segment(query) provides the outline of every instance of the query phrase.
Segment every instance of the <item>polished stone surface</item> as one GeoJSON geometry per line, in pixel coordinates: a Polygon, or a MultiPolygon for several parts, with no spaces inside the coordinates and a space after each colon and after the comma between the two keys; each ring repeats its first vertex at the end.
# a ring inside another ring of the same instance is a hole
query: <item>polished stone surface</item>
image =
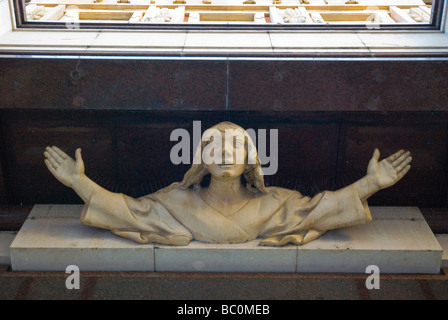
{"type": "Polygon", "coordinates": [[[155,251],[155,271],[182,272],[282,272],[293,273],[296,271],[297,251],[297,246],[277,247],[268,247],[258,246],[259,240],[256,240],[245,243],[237,244],[211,244],[194,241],[185,247],[163,246],[156,246],[155,251]]]}
{"type": "Polygon", "coordinates": [[[297,272],[330,272],[343,273],[348,272],[365,273],[368,266],[373,265],[379,268],[380,273],[438,273],[441,267],[442,249],[440,245],[417,207],[375,207],[371,208],[373,219],[371,223],[329,232],[320,238],[299,248],[298,257],[297,272]]]}
{"type": "Polygon", "coordinates": [[[308,273],[313,272],[336,273],[365,273],[367,265],[377,265],[381,273],[439,273],[442,259],[442,248],[418,209],[414,207],[372,207],[373,221],[368,224],[331,231],[314,241],[301,247],[289,246],[282,248],[257,246],[258,240],[242,244],[226,245],[218,245],[194,242],[185,247],[143,245],[115,236],[111,232],[82,225],[79,220],[82,205],[36,205],[10,247],[12,269],[16,271],[65,271],[66,265],[75,264],[83,271],[130,271],[241,272],[251,272],[308,273]]]}
{"type": "Polygon", "coordinates": [[[105,230],[89,227],[81,224],[79,218],[82,209],[82,205],[36,205],[11,245],[10,249],[12,270],[17,271],[65,271],[68,265],[77,265],[81,271],[154,271],[153,245],[141,245],[129,240],[120,238],[105,230]]]}
{"type": "Polygon", "coordinates": [[[436,237],[439,243],[443,249],[442,264],[442,268],[448,268],[448,234],[437,234],[436,237]]]}

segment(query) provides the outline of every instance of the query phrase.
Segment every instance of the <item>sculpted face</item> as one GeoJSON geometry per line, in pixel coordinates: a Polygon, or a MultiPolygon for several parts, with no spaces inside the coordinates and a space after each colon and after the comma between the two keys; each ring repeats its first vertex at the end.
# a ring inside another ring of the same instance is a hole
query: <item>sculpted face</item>
{"type": "Polygon", "coordinates": [[[240,130],[225,130],[225,132],[219,131],[217,130],[212,136],[209,143],[206,146],[203,151],[204,166],[205,166],[214,178],[233,178],[241,176],[246,168],[247,162],[247,152],[245,146],[245,136],[240,130]]]}

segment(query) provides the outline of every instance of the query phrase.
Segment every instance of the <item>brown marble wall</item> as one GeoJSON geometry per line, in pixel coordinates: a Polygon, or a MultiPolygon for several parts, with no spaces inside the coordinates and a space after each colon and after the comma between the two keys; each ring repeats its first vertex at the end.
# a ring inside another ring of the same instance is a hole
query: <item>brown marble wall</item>
{"type": "Polygon", "coordinates": [[[148,61],[45,59],[0,59],[0,84],[0,94],[3,98],[1,108],[77,109],[136,110],[157,110],[162,109],[185,110],[221,110],[225,109],[226,93],[226,66],[224,62],[192,61],[148,61]]]}
{"type": "Polygon", "coordinates": [[[230,63],[230,87],[229,94],[231,102],[230,109],[237,110],[315,111],[348,111],[371,112],[398,111],[447,111],[448,107],[446,99],[448,92],[446,81],[448,73],[448,63],[431,62],[401,61],[352,61],[282,61],[273,63],[261,62],[247,62],[235,61],[230,63]]]}
{"type": "Polygon", "coordinates": [[[425,60],[410,61],[394,60],[369,61],[361,60],[326,61],[312,60],[289,61],[205,60],[112,60],[66,59],[4,59],[0,60],[0,84],[1,108],[50,109],[158,110],[220,110],[253,111],[267,110],[282,111],[348,111],[371,112],[398,111],[447,111],[447,89],[448,62],[425,60]]]}

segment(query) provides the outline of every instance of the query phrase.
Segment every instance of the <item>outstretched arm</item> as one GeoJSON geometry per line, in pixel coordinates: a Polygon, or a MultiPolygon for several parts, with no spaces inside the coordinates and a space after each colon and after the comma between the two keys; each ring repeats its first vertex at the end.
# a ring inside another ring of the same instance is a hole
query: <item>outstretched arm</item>
{"type": "Polygon", "coordinates": [[[362,201],[366,200],[375,193],[380,190],[391,186],[398,182],[410,169],[409,163],[413,160],[409,151],[400,150],[387,158],[379,161],[380,153],[378,149],[375,149],[373,156],[368,164],[367,175],[350,186],[351,187],[355,188],[362,201]]]}
{"type": "Polygon", "coordinates": [[[85,174],[85,169],[83,160],[81,156],[81,150],[79,147],[75,153],[75,159],[71,158],[64,152],[54,145],[53,147],[47,147],[44,153],[45,158],[44,162],[49,170],[55,177],[59,181],[68,187],[72,188],[81,198],[85,203],[89,202],[94,192],[101,188],[101,187],[88,178],[85,174]]]}
{"type": "MultiPolygon", "coordinates": [[[[391,186],[400,180],[410,169],[410,163],[412,159],[410,153],[403,150],[397,152],[385,159],[379,161],[380,153],[378,149],[375,149],[373,156],[370,160],[367,171],[367,175],[354,183],[341,190],[350,189],[349,195],[353,190],[357,193],[361,201],[364,202],[373,194],[380,190],[391,186]]],[[[305,244],[321,236],[325,231],[343,226],[352,225],[359,216],[355,215],[347,218],[343,223],[338,216],[336,221],[331,215],[326,219],[319,220],[319,214],[312,216],[308,216],[302,223],[305,226],[311,226],[301,243],[305,244]]],[[[327,208],[334,209],[333,205],[343,207],[346,205],[343,199],[330,201],[330,205],[327,204],[327,208]]],[[[344,208],[353,213],[353,211],[349,204],[344,208]]],[[[323,209],[324,213],[328,211],[323,209]]],[[[325,206],[320,208],[325,208],[325,206]]]]}

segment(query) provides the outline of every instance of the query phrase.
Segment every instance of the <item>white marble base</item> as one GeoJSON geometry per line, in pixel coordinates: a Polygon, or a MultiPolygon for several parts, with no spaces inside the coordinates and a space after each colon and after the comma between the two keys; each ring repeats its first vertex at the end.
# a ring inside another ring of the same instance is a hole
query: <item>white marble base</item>
{"type": "Polygon", "coordinates": [[[443,250],[442,262],[441,267],[444,268],[448,268],[448,234],[437,234],[436,237],[443,250]]]}
{"type": "Polygon", "coordinates": [[[108,231],[82,225],[79,220],[82,206],[64,205],[36,205],[10,247],[11,263],[13,271],[64,271],[67,266],[73,264],[78,266],[81,271],[126,271],[211,272],[310,272],[365,273],[367,265],[377,265],[382,273],[438,273],[441,267],[442,249],[417,207],[372,207],[373,222],[367,224],[328,232],[320,238],[304,246],[288,246],[280,248],[258,246],[259,239],[241,244],[214,245],[195,241],[184,247],[139,244],[119,237],[108,231]]]}
{"type": "Polygon", "coordinates": [[[299,248],[298,257],[297,272],[330,272],[343,273],[347,272],[364,273],[369,265],[377,265],[381,273],[440,273],[442,249],[418,208],[414,207],[371,207],[373,221],[367,224],[331,231],[314,241],[299,248]]]}
{"type": "Polygon", "coordinates": [[[129,240],[118,237],[109,231],[90,227],[81,224],[80,217],[83,206],[75,205],[35,205],[10,247],[11,265],[13,271],[65,271],[68,265],[77,265],[81,271],[154,271],[154,245],[142,245],[129,240]]]}
{"type": "Polygon", "coordinates": [[[245,243],[239,244],[220,244],[222,245],[204,243],[196,241],[191,242],[188,246],[182,247],[155,246],[155,271],[180,272],[286,272],[293,273],[296,271],[297,255],[297,246],[289,246],[281,248],[258,246],[259,240],[256,240],[245,243]]]}

